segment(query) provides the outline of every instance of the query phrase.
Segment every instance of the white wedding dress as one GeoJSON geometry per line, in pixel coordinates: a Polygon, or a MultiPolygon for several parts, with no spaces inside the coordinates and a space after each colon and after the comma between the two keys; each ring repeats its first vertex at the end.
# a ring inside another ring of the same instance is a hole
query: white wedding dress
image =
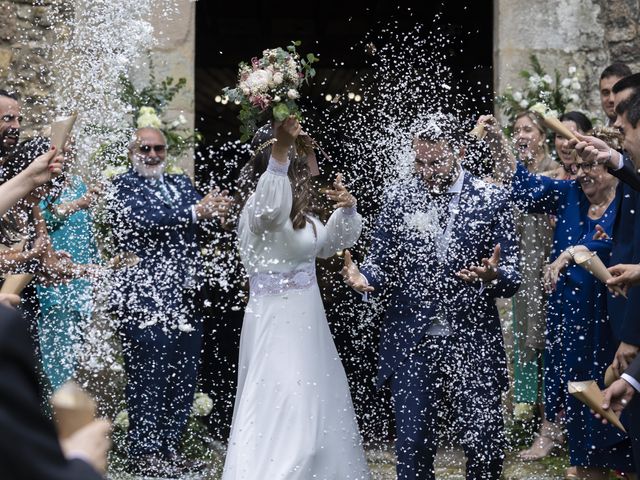
{"type": "Polygon", "coordinates": [[[241,334],[238,384],[231,431],[222,480],[361,480],[370,478],[345,373],[329,330],[315,274],[315,257],[331,257],[336,251],[352,246],[360,235],[362,220],[355,210],[337,209],[325,226],[317,218],[307,222],[306,228],[294,230],[289,215],[292,204],[292,191],[286,168],[271,159],[267,170],[260,179],[255,192],[248,200],[240,217],[238,231],[241,260],[250,278],[250,294],[241,334]]]}

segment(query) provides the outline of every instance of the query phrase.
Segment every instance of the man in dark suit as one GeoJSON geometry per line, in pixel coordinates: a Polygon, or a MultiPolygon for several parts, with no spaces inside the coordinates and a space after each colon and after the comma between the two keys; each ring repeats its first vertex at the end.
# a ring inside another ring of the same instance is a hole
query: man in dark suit
{"type": "Polygon", "coordinates": [[[27,330],[28,321],[15,310],[6,306],[5,300],[15,303],[20,298],[0,294],[0,340],[0,477],[4,480],[32,480],[36,479],[59,480],[97,480],[103,477],[97,472],[106,468],[106,456],[110,443],[108,439],[109,422],[97,421],[77,432],[61,445],[58,440],[54,424],[44,416],[40,408],[40,393],[33,342],[27,330]]]}
{"type": "Polygon", "coordinates": [[[415,176],[389,188],[373,233],[371,248],[361,274],[346,253],[343,273],[346,283],[361,292],[383,292],[389,302],[380,339],[378,387],[388,382],[393,396],[397,428],[396,452],[398,479],[435,479],[433,463],[437,447],[438,410],[448,401],[454,416],[454,428],[467,456],[467,479],[497,480],[500,476],[504,457],[504,437],[500,394],[508,388],[506,359],[495,297],[511,297],[519,287],[518,254],[510,203],[505,193],[499,188],[485,183],[461,168],[460,161],[464,157],[463,133],[452,118],[438,115],[413,140],[415,155],[415,176]]]}
{"type": "Polygon", "coordinates": [[[128,380],[126,394],[130,425],[128,435],[131,472],[146,475],[174,475],[195,468],[178,454],[179,443],[187,422],[194,396],[202,339],[202,323],[197,313],[196,302],[201,284],[202,266],[196,236],[197,221],[214,216],[216,198],[212,192],[202,199],[186,175],[165,175],[167,141],[159,129],[143,127],[135,133],[128,149],[132,169],[114,180],[109,202],[109,211],[115,240],[119,251],[135,253],[140,260],[137,265],[124,270],[115,280],[112,296],[115,308],[122,320],[119,328],[128,380]]]}

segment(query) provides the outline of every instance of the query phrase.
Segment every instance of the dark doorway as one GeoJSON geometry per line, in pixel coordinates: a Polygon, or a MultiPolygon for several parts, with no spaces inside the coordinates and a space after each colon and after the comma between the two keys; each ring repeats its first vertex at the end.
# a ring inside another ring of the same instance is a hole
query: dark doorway
{"type": "MultiPolygon", "coordinates": [[[[317,78],[303,95],[309,103],[321,109],[326,101],[326,94],[344,94],[360,86],[362,73],[371,67],[362,46],[372,39],[383,39],[385,26],[393,20],[399,29],[409,31],[417,24],[422,24],[426,32],[438,28],[454,39],[444,57],[452,72],[456,87],[461,93],[473,89],[475,94],[462,100],[462,109],[468,113],[493,111],[492,41],[493,37],[493,2],[489,0],[471,0],[432,2],[368,0],[342,1],[312,1],[291,3],[261,0],[250,0],[238,4],[208,0],[197,2],[196,61],[196,126],[205,138],[196,161],[196,179],[201,186],[212,184],[231,186],[237,171],[237,154],[219,150],[223,143],[239,138],[237,114],[238,110],[232,103],[223,103],[223,87],[235,85],[238,63],[260,54],[263,49],[288,45],[293,39],[302,41],[301,51],[316,53],[320,58],[317,78]]],[[[340,310],[327,305],[327,312],[337,344],[351,382],[356,385],[354,399],[358,412],[374,412],[365,419],[364,434],[370,438],[385,437],[388,409],[373,391],[376,345],[370,344],[367,351],[354,349],[349,328],[343,328],[346,320],[340,310]]],[[[216,318],[210,340],[213,346],[204,366],[205,375],[209,375],[208,384],[222,409],[213,428],[221,439],[225,438],[231,410],[239,328],[242,311],[214,309],[216,318]]],[[[332,291],[330,296],[351,295],[346,291],[332,291]]],[[[213,296],[226,294],[214,291],[213,296]]]]}

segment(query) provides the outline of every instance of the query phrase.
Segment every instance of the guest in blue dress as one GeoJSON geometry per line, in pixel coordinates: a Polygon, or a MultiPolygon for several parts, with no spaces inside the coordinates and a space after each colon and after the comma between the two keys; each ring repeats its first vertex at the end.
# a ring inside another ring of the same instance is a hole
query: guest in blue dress
{"type": "Polygon", "coordinates": [[[512,196],[520,208],[528,212],[556,215],[557,220],[550,265],[545,275],[545,282],[550,292],[547,322],[547,339],[545,353],[545,409],[547,418],[555,419],[564,411],[567,430],[571,464],[578,466],[580,478],[607,478],[609,469],[629,472],[633,471],[632,453],[628,437],[610,425],[603,425],[591,415],[588,408],[567,393],[567,381],[597,380],[601,387],[605,371],[618,347],[607,314],[607,291],[605,285],[574,262],[573,257],[579,251],[589,250],[596,253],[604,263],[608,263],[611,250],[611,238],[594,240],[597,224],[611,237],[620,197],[616,189],[617,181],[601,165],[579,163],[578,178],[573,181],[560,181],[532,174],[523,166],[518,163],[512,182],[512,196]]]}
{"type": "MultiPolygon", "coordinates": [[[[74,376],[78,347],[81,341],[81,328],[90,319],[93,303],[93,292],[90,280],[76,279],[68,282],[49,286],[37,284],[37,292],[41,311],[38,323],[43,369],[54,390],[74,376]]],[[[93,234],[92,219],[88,209],[95,195],[82,181],[80,177],[65,174],[66,180],[59,198],[47,197],[40,205],[52,245],[54,249],[66,251],[75,263],[84,264],[97,263],[98,253],[93,234]]]]}

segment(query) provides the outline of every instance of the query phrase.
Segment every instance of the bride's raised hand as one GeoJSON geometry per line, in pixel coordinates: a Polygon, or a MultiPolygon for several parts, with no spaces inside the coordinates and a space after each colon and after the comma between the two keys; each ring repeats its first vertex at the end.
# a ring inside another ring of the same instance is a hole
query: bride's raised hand
{"type": "Polygon", "coordinates": [[[355,197],[347,190],[343,183],[343,179],[342,174],[338,173],[333,184],[333,188],[327,188],[324,192],[330,200],[335,204],[335,208],[350,208],[355,207],[357,202],[355,197]]]}
{"type": "Polygon", "coordinates": [[[353,289],[361,293],[373,292],[374,288],[368,284],[367,280],[360,272],[357,266],[353,261],[349,250],[345,250],[344,255],[344,265],[341,271],[344,282],[353,289]]]}
{"type": "Polygon", "coordinates": [[[288,151],[293,145],[295,141],[302,129],[296,117],[292,115],[283,121],[274,123],[274,134],[275,142],[272,148],[272,156],[279,162],[286,163],[288,159],[288,151]]]}

